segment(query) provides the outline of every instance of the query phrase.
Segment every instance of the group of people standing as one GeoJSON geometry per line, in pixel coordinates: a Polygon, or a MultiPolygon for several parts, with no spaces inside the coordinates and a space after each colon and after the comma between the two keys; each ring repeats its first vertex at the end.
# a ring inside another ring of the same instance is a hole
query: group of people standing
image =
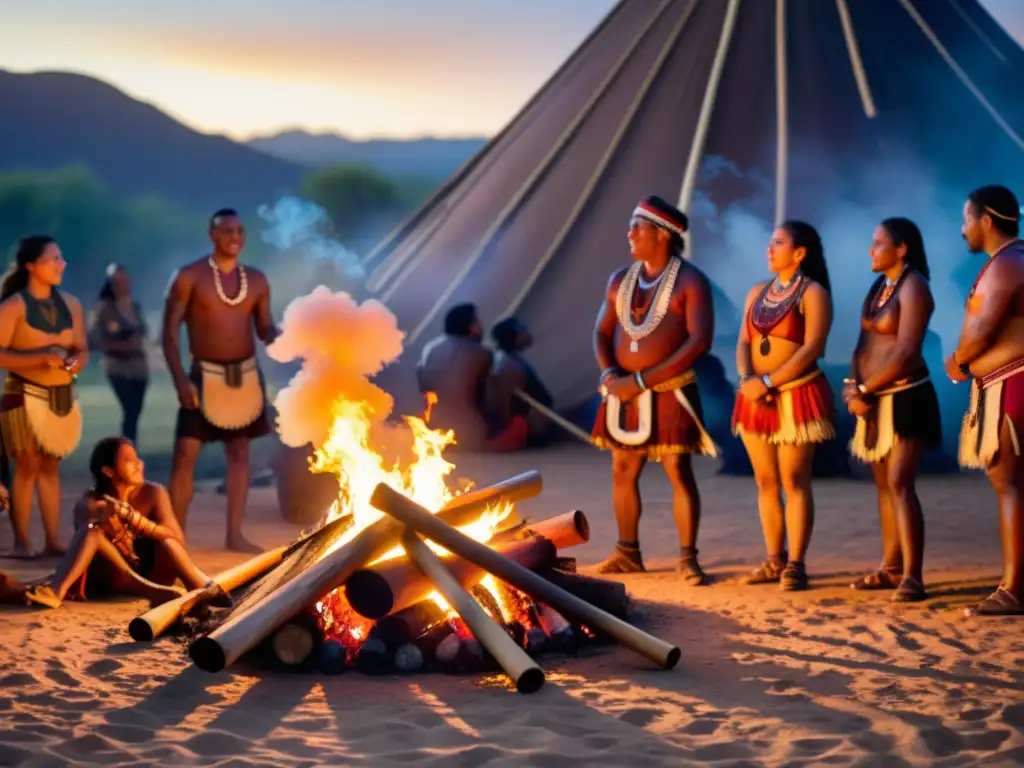
{"type": "MultiPolygon", "coordinates": [[[[632,213],[628,235],[634,263],[612,274],[596,324],[594,339],[602,398],[593,430],[593,442],[612,452],[613,497],[620,538],[612,555],[599,566],[602,572],[643,572],[638,530],[641,510],[638,480],[647,461],[660,461],[673,488],[673,507],[680,545],[679,570],[689,585],[706,583],[695,548],[702,504],[689,456],[717,454],[717,448],[705,429],[693,364],[710,350],[713,333],[712,299],[707,278],[682,257],[688,223],[686,215],[658,196],[642,200],[632,213]]],[[[834,437],[835,397],[819,365],[833,322],[832,291],[820,236],[810,224],[792,219],[777,226],[768,245],[768,267],[775,277],[750,288],[735,351],[739,383],[732,420],[733,432],[741,439],[752,462],[767,559],[744,579],[749,584],[779,584],[782,590],[803,590],[809,585],[805,561],[814,523],[812,465],[816,446],[834,437]]],[[[915,223],[902,217],[881,221],[870,242],[871,268],[878,276],[865,298],[860,317],[860,333],[841,402],[857,420],[850,453],[871,466],[877,488],[884,554],[880,567],[850,585],[858,590],[893,590],[894,602],[920,601],[927,597],[923,579],[924,517],[914,484],[922,454],[941,443],[939,404],[921,349],[934,306],[923,239],[915,223]]],[[[988,255],[968,296],[959,344],[945,362],[945,373],[955,382],[971,381],[971,405],[962,425],[960,465],[985,470],[997,495],[1005,572],[997,590],[973,610],[982,615],[1024,614],[1024,458],[1024,243],[1019,238],[1020,203],[1008,188],[992,185],[970,192],[964,206],[961,233],[970,252],[988,255]]]]}
{"type": "Polygon", "coordinates": [[[223,442],[227,459],[226,488],[228,515],[225,548],[252,553],[261,551],[241,533],[249,482],[249,441],[270,434],[264,380],[256,359],[256,339],[268,345],[279,333],[270,312],[270,286],[263,272],[239,263],[246,232],[235,210],[223,209],[210,218],[211,253],[177,270],[167,291],[162,328],[163,353],[179,399],[170,488],[146,481],[134,444],[149,376],[145,345],[147,328],[138,304],[131,299],[130,278],[122,266],[112,266],[89,326],[80,301],[59,288],[66,265],[58,243],[50,236],[29,236],[19,243],[13,265],[0,286],[0,368],[6,370],[0,407],[4,462],[14,461],[10,484],[10,512],[16,557],[33,557],[28,526],[33,498],[38,500],[46,538],[44,553],[65,558],[53,581],[32,588],[28,597],[44,604],[58,604],[73,582],[80,581],[97,554],[120,572],[127,568],[151,596],[167,595],[176,577],[193,586],[206,578],[183,553],[184,529],[193,492],[195,462],[204,443],[223,442]],[[90,345],[101,352],[107,376],[123,410],[122,436],[101,440],[92,453],[91,468],[96,484],[76,507],[74,540],[69,550],[61,544],[59,463],[80,444],[83,416],[74,392],[76,377],[87,363],[90,345]],[[180,326],[185,325],[192,365],[187,370],[181,359],[180,326]],[[135,545],[145,538],[158,542],[155,557],[140,557],[135,545]]]}

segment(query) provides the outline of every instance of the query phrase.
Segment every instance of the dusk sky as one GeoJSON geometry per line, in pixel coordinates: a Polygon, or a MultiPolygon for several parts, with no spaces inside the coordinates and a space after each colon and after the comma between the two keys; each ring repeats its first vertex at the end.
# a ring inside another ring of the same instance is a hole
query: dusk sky
{"type": "MultiPolygon", "coordinates": [[[[493,134],[505,123],[614,5],[616,0],[247,0],[179,0],[154,4],[130,0],[6,0],[0,30],[0,68],[16,71],[57,70],[74,71],[98,77],[200,129],[242,137],[294,127],[339,132],[352,137],[493,134]]],[[[980,0],[1009,32],[1024,43],[1024,0],[980,0]]]]}

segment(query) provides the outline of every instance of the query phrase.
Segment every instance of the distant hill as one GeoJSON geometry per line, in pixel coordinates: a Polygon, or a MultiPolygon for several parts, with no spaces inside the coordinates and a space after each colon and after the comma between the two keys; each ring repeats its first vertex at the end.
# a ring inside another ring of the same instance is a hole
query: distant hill
{"type": "Polygon", "coordinates": [[[316,134],[298,130],[250,139],[248,145],[276,157],[309,167],[323,167],[339,164],[349,164],[370,166],[389,176],[414,175],[435,178],[445,178],[483,147],[488,139],[484,137],[475,137],[448,139],[428,138],[409,140],[374,139],[363,141],[355,141],[333,133],[316,134]]]}
{"type": "Polygon", "coordinates": [[[0,70],[0,172],[13,171],[50,170],[73,164],[88,166],[114,193],[130,195],[156,194],[203,212],[226,206],[250,209],[284,192],[295,191],[308,169],[219,136],[198,133],[151,105],[132,98],[110,85],[87,76],[57,72],[22,74],[0,70]]]}

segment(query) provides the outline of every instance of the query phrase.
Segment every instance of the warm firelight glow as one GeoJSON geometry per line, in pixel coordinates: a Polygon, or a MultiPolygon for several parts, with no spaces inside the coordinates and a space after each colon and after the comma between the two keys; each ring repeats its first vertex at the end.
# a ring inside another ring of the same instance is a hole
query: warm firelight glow
{"type": "MultiPolygon", "coordinates": [[[[333,551],[352,539],[363,529],[381,519],[383,514],[368,502],[378,483],[385,483],[435,514],[454,497],[445,481],[455,466],[442,457],[444,449],[455,442],[455,433],[431,430],[422,419],[406,416],[406,422],[412,433],[414,460],[404,469],[397,465],[387,468],[384,458],[370,444],[371,420],[366,404],[340,399],[335,405],[332,425],[326,441],[314,454],[311,465],[312,472],[332,472],[339,478],[341,491],[324,523],[342,516],[351,516],[352,523],[328,550],[333,551]]],[[[480,541],[490,540],[499,524],[512,512],[512,505],[500,504],[490,509],[475,522],[459,529],[465,534],[480,541]]],[[[501,606],[500,592],[492,576],[483,582],[501,606]]],[[[455,614],[440,594],[435,591],[430,597],[448,614],[455,614]]],[[[375,560],[379,562],[403,555],[400,545],[375,560]]],[[[440,555],[446,554],[446,550],[428,539],[427,545],[440,555]]]]}

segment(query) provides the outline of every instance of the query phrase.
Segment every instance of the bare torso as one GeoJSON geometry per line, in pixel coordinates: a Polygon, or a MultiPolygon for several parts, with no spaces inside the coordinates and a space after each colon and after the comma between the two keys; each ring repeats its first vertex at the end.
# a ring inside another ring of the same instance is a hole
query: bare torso
{"type": "MultiPolygon", "coordinates": [[[[75,326],[53,334],[32,327],[26,320],[24,299],[19,294],[11,297],[3,303],[12,311],[12,326],[13,330],[9,344],[10,349],[24,352],[40,350],[52,347],[59,347],[66,353],[78,350],[75,343],[76,338],[84,333],[84,320],[82,307],[76,298],[66,293],[61,294],[71,312],[75,326]]],[[[28,380],[44,386],[61,386],[72,382],[72,374],[61,368],[54,368],[44,365],[23,369],[19,374],[28,380]]]]}
{"type": "MultiPolygon", "coordinates": [[[[256,332],[261,302],[268,301],[269,285],[263,273],[251,267],[244,266],[247,283],[247,295],[243,301],[234,306],[225,303],[218,294],[213,273],[206,256],[182,268],[175,280],[183,285],[187,292],[183,318],[186,327],[190,355],[194,359],[212,362],[231,363],[255,356],[256,332]]],[[[227,273],[221,273],[221,282],[224,293],[230,300],[239,294],[241,281],[239,268],[227,273]]]]}
{"type": "MultiPolygon", "coordinates": [[[[683,263],[672,291],[668,310],[659,325],[647,336],[636,341],[636,351],[633,351],[633,341],[623,328],[621,322],[616,323],[613,338],[615,361],[622,370],[631,373],[647,370],[662,363],[685,343],[690,336],[685,313],[685,295],[689,283],[698,279],[694,269],[683,263]]],[[[656,287],[645,290],[638,283],[633,297],[632,306],[650,307],[655,298],[656,287]]],[[[614,312],[618,290],[629,268],[624,268],[616,272],[609,284],[608,300],[614,312]]],[[[634,323],[639,324],[645,319],[646,313],[633,316],[634,323]]]]}
{"type": "MultiPolygon", "coordinates": [[[[891,356],[898,343],[898,335],[903,312],[900,300],[900,291],[898,287],[896,293],[881,307],[868,316],[862,316],[862,340],[854,359],[855,378],[859,381],[864,381],[876,373],[891,356]]],[[[922,349],[918,348],[906,363],[907,373],[923,368],[925,364],[922,349]]],[[[931,296],[927,281],[916,274],[908,274],[904,280],[916,280],[931,296]]],[[[876,305],[877,293],[873,292],[869,299],[873,307],[876,305]]]]}
{"type": "Polygon", "coordinates": [[[1005,260],[1010,268],[1007,276],[990,274],[982,277],[977,290],[967,302],[966,311],[968,321],[979,314],[985,299],[986,281],[1008,279],[1014,282],[1014,294],[995,335],[985,351],[970,363],[971,374],[975,377],[983,377],[1010,363],[1024,359],[1024,251],[1017,250],[996,257],[1005,260]]]}

